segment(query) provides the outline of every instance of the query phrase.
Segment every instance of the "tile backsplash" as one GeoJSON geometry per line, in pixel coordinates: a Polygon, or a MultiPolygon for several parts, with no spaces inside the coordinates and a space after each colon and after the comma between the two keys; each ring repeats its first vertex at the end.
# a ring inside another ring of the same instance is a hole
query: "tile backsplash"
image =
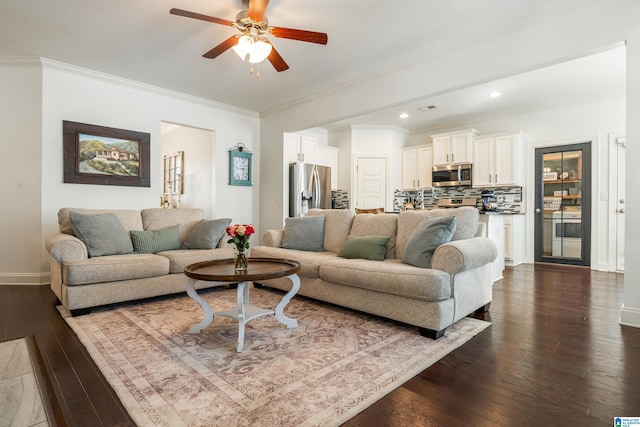
{"type": "MultiPolygon", "coordinates": [[[[458,198],[475,198],[477,207],[482,208],[482,201],[480,194],[485,190],[493,190],[495,193],[495,198],[490,201],[497,203],[497,211],[505,213],[524,213],[523,191],[521,187],[516,187],[477,188],[465,187],[453,187],[435,188],[431,191],[425,191],[424,195],[425,203],[425,208],[437,208],[437,199],[458,198]]],[[[419,207],[420,192],[416,191],[395,190],[394,195],[394,211],[398,212],[402,210],[407,203],[416,202],[416,206],[419,207]]]]}

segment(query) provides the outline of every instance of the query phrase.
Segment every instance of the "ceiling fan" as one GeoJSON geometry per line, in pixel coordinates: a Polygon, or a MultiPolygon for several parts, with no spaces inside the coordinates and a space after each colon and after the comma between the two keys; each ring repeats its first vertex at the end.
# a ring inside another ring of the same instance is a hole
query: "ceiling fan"
{"type": "Polygon", "coordinates": [[[171,14],[210,22],[223,25],[236,27],[241,33],[232,36],[204,54],[205,58],[213,59],[231,48],[244,60],[248,58],[250,63],[258,63],[267,58],[278,72],[284,71],[290,68],[265,35],[271,35],[275,37],[327,45],[328,35],[324,33],[295,29],[269,26],[268,21],[265,15],[269,0],[248,0],[248,10],[244,10],[238,13],[235,21],[213,17],[176,8],[170,10],[171,14]]]}

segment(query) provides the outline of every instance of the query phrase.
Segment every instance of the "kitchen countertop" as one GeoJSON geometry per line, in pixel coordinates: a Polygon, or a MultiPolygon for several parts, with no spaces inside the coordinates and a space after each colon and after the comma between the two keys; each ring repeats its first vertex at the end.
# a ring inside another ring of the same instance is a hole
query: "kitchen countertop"
{"type": "Polygon", "coordinates": [[[481,211],[480,209],[480,214],[483,215],[524,215],[524,213],[522,212],[494,211],[481,211]]]}

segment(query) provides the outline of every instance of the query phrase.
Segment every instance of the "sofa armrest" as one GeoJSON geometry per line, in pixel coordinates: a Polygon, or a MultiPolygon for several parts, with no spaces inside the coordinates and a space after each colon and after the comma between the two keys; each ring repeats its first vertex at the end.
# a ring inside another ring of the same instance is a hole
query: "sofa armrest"
{"type": "Polygon", "coordinates": [[[492,262],[497,258],[497,246],[492,240],[486,237],[473,237],[473,238],[455,241],[444,244],[438,247],[435,251],[432,260],[432,267],[446,272],[452,275],[464,271],[473,269],[492,262]]]}
{"type": "Polygon", "coordinates": [[[52,259],[59,263],[62,263],[66,261],[88,259],[88,252],[84,243],[76,237],[68,234],[58,233],[46,239],[46,248],[52,259]]]}
{"type": "Polygon", "coordinates": [[[280,247],[282,243],[284,232],[283,228],[279,230],[267,230],[263,233],[262,238],[262,245],[270,247],[280,247]]]}

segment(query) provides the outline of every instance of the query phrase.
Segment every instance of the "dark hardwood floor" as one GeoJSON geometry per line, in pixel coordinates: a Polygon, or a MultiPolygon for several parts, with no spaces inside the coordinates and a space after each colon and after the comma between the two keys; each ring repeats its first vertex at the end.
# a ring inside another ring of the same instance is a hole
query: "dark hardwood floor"
{"type": "MultiPolygon", "coordinates": [[[[491,311],[483,316],[493,324],[470,341],[345,424],[350,427],[368,426],[611,426],[615,416],[640,416],[640,329],[620,326],[618,321],[623,300],[623,278],[622,274],[595,272],[585,268],[538,264],[506,269],[504,280],[495,284],[491,311]]],[[[55,297],[47,286],[0,286],[0,341],[34,334],[67,426],[120,426],[134,424],[82,346],[55,309],[55,297]]]]}

